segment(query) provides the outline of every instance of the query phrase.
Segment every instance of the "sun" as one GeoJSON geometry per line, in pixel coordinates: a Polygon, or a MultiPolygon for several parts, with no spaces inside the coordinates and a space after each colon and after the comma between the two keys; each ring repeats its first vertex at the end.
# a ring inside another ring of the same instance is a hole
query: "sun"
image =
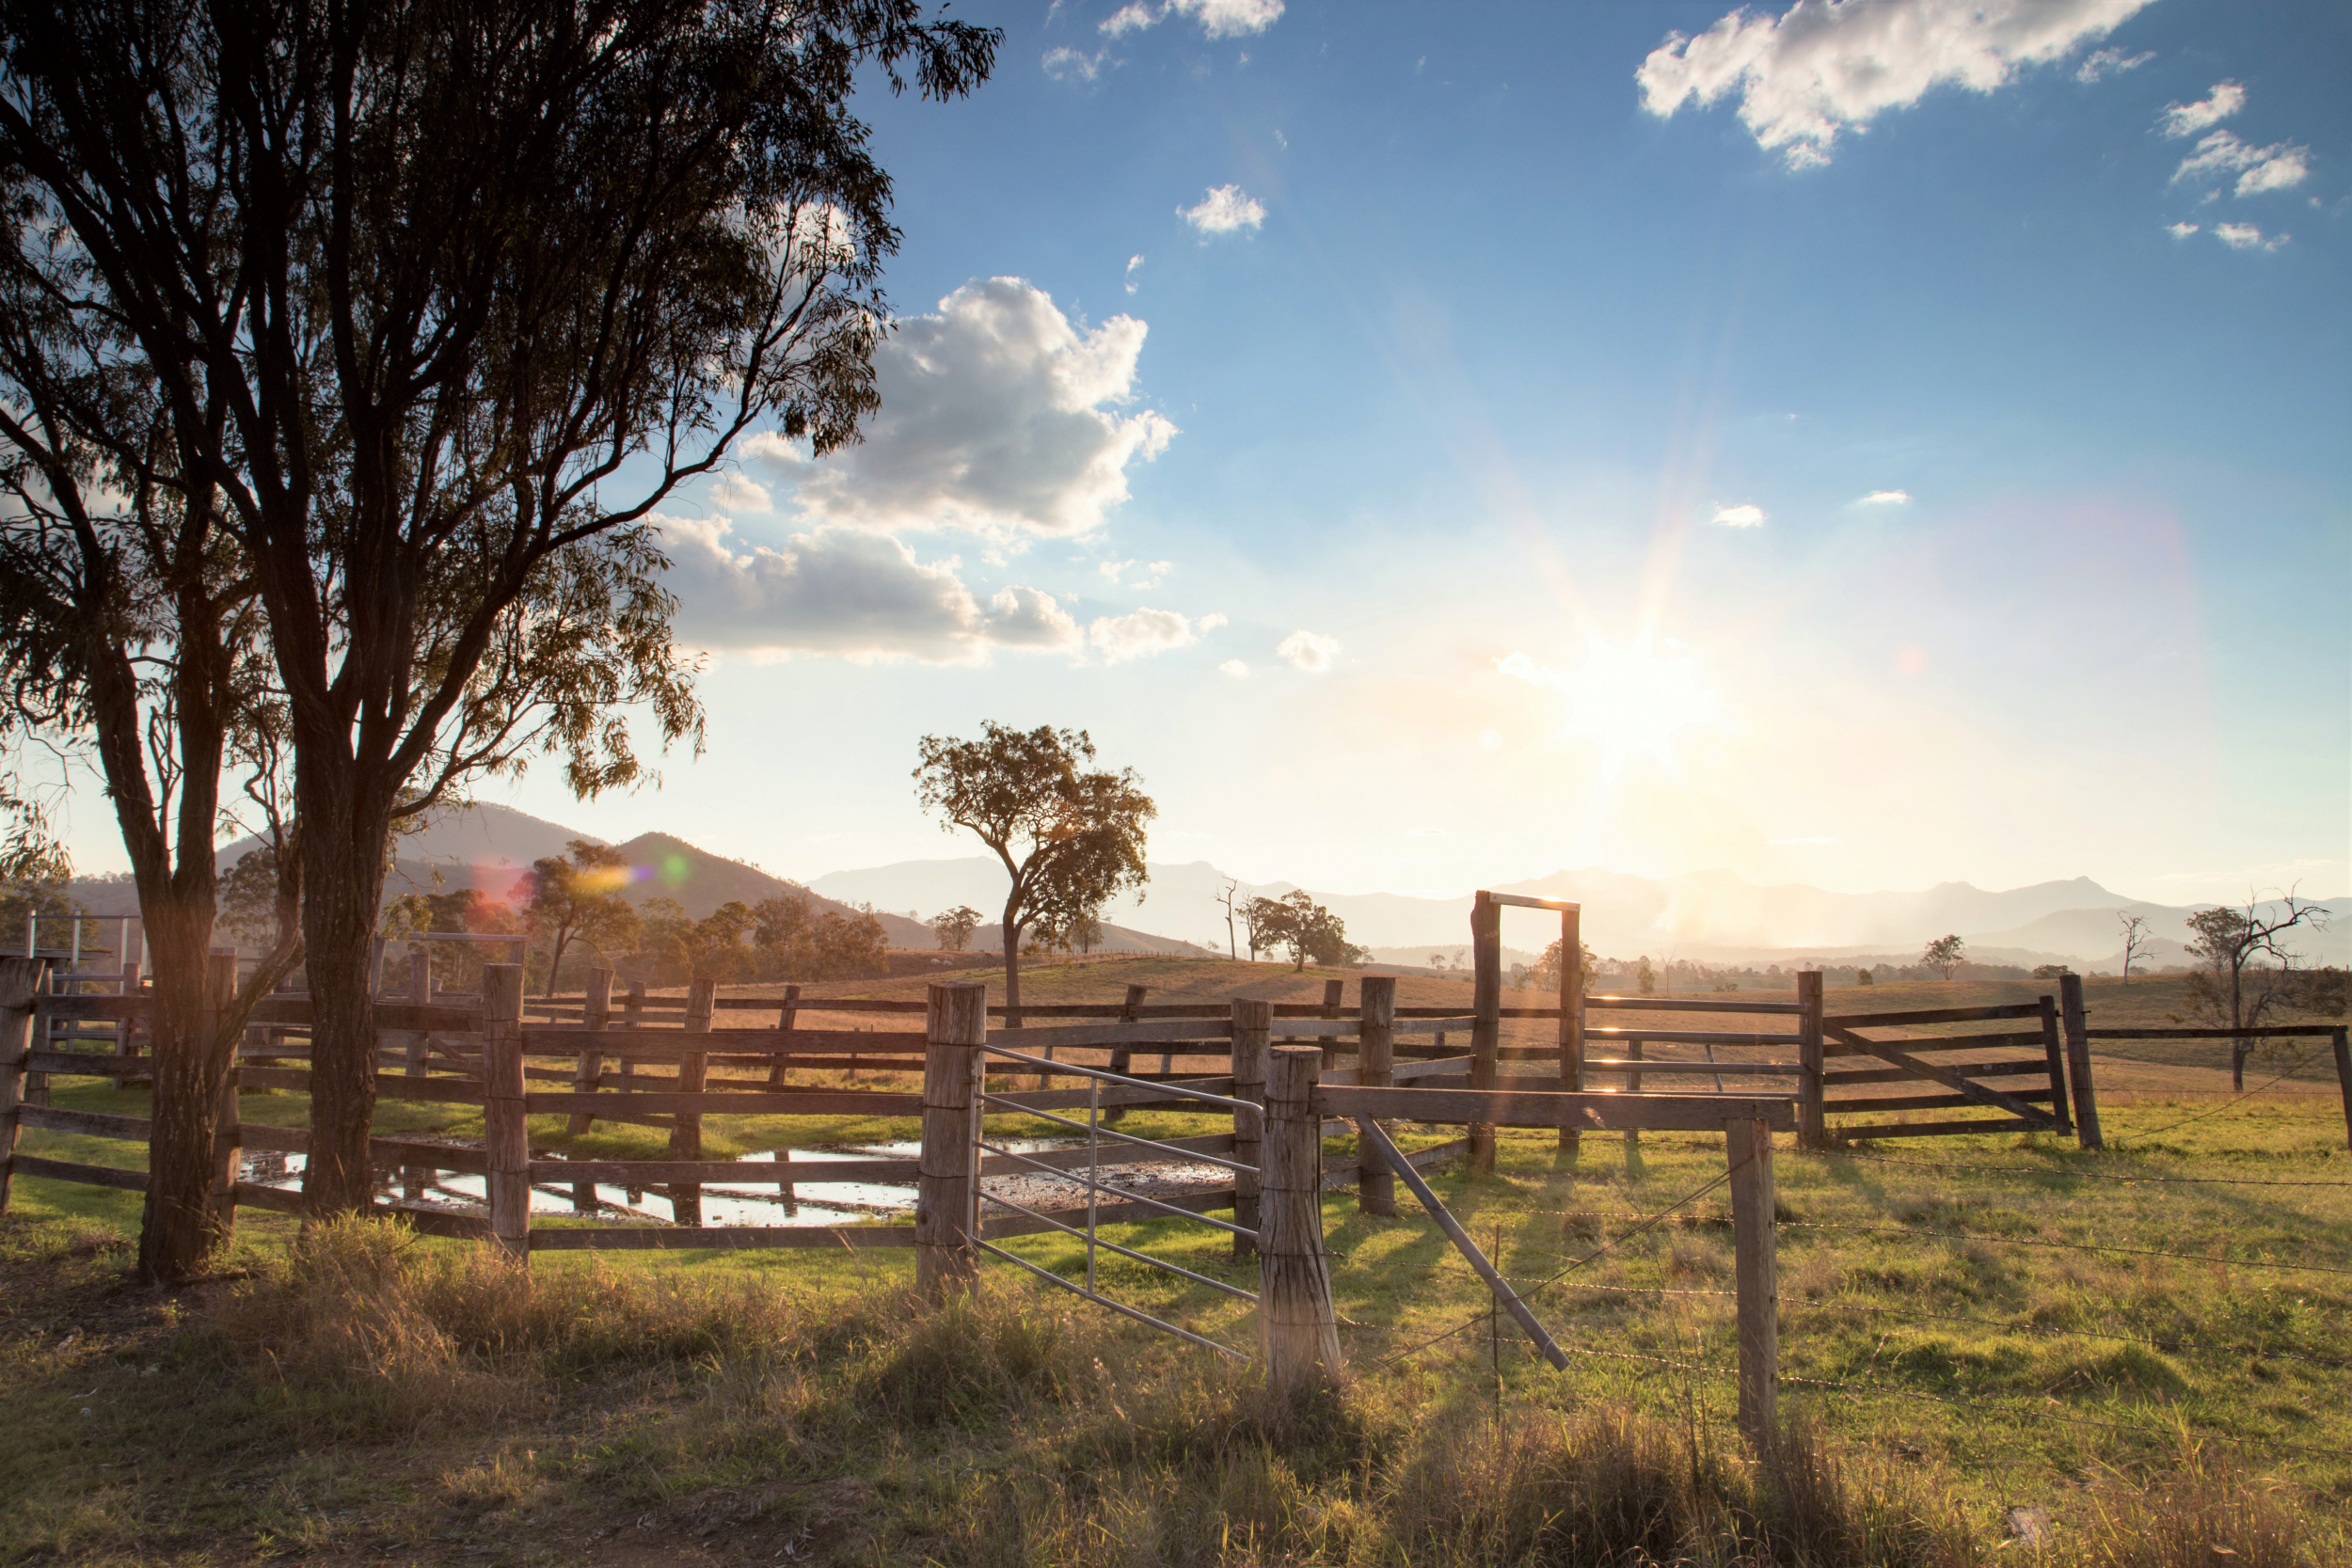
{"type": "Polygon", "coordinates": [[[1647,760],[1677,772],[1677,746],[1686,736],[1721,726],[1720,695],[1706,680],[1693,654],[1661,652],[1646,641],[1619,644],[1593,635],[1578,669],[1564,673],[1538,666],[1524,654],[1513,654],[1499,663],[1501,672],[1558,691],[1564,714],[1560,734],[1594,744],[1600,752],[1606,773],[1614,776],[1633,762],[1647,760]]]}

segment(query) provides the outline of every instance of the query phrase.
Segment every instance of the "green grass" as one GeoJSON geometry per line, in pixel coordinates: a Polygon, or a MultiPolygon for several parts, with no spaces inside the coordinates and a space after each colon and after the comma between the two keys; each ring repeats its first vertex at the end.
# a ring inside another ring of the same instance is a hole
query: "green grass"
{"type": "MultiPolygon", "coordinates": [[[[982,1307],[926,1320],[906,1304],[911,1253],[541,1254],[526,1288],[471,1246],[418,1241],[302,1253],[292,1222],[247,1211],[220,1280],[167,1301],[120,1290],[137,1196],[22,1178],[0,1241],[0,1464],[16,1481],[0,1561],[367,1561],[1311,1562],[2091,1562],[2125,1568],[2352,1560],[2352,1164],[2333,1095],[2245,1099],[2149,1086],[2110,1101],[2104,1155],[2037,1136],[1920,1140],[1777,1161],[1783,1402],[1802,1462],[1773,1472],[1746,1464],[1731,1431],[1730,1248],[1723,1188],[1631,1234],[1723,1171],[1720,1139],[1589,1135],[1572,1164],[1542,1134],[1505,1134],[1495,1178],[1439,1174],[1437,1188],[1573,1355],[1565,1374],[1534,1360],[1423,1215],[1372,1220],[1337,1192],[1324,1205],[1350,1379],[1338,1403],[1304,1414],[1265,1409],[1244,1372],[992,1265],[982,1307]],[[2049,1522],[2047,1556],[2010,1544],[2012,1509],[2049,1522]]],[[[1245,1306],[1106,1255],[1101,1277],[1120,1298],[1238,1345],[1253,1333],[1245,1306]]],[[[1170,1219],[1112,1231],[1132,1245],[1248,1287],[1224,1237],[1170,1219]]],[[[911,1132],[904,1120],[845,1133],[840,1123],[713,1117],[710,1152],[911,1132]]],[[[479,1124],[463,1107],[386,1103],[383,1125],[463,1132],[479,1124]]],[[[27,1150],[125,1164],[136,1147],[27,1132],[27,1150]]],[[[1065,1274],[1082,1265],[1075,1243],[1040,1236],[1009,1244],[1065,1274]]],[[[137,1112],[140,1096],[65,1082],[56,1102],[137,1112]]],[[[582,1142],[603,1152],[657,1153],[660,1131],[614,1128],[582,1142]]],[[[298,1098],[247,1097],[247,1117],[299,1123],[298,1098]]],[[[1131,1126],[1208,1131],[1196,1117],[1138,1114],[1131,1126]]],[[[1262,965],[1250,984],[1320,987],[1262,965]]],[[[1887,985],[1873,1005],[1933,1005],[1887,985]]]]}

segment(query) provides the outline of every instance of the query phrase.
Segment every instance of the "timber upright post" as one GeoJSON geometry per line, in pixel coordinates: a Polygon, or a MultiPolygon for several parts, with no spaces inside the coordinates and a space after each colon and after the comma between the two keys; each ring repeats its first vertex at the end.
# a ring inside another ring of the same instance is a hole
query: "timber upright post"
{"type": "MultiPolygon", "coordinates": [[[[1273,1004],[1263,999],[1237,999],[1231,1003],[1233,1097],[1262,1108],[1265,1102],[1265,1088],[1273,1004]]],[[[1234,1161],[1245,1169],[1235,1171],[1233,1258],[1237,1260],[1249,1258],[1257,1252],[1256,1234],[1262,1226],[1261,1180],[1256,1169],[1262,1163],[1263,1148],[1263,1116],[1236,1114],[1234,1120],[1234,1161]]]]}
{"type": "MultiPolygon", "coordinates": [[[[1364,1086],[1393,1086],[1393,1026],[1397,980],[1394,976],[1366,975],[1359,982],[1359,1084],[1364,1086]]],[[[1359,1202],[1361,1212],[1386,1217],[1395,1214],[1394,1178],[1378,1149],[1367,1141],[1359,1141],[1359,1202]]]]}
{"type": "Polygon", "coordinates": [[[0,957],[0,1215],[8,1212],[13,1157],[18,1143],[28,1058],[33,1043],[35,1015],[33,1010],[40,962],[37,958],[0,957]]]}
{"type": "Polygon", "coordinates": [[[986,985],[933,980],[928,986],[922,1134],[915,1222],[917,1286],[925,1300],[937,1305],[954,1289],[968,1288],[977,1274],[976,1224],[977,1151],[982,1110],[981,1093],[987,1022],[986,985]]]}
{"type": "Polygon", "coordinates": [[[2331,1050],[2339,1082],[2346,1126],[2347,1148],[2352,1148],[2352,1029],[2337,1025],[2331,1036],[2331,1050]]]}
{"type": "MultiPolygon", "coordinates": [[[[789,1034],[796,1026],[801,987],[797,984],[787,984],[779,1010],[778,1028],[781,1033],[789,1034]]],[[[771,1087],[785,1086],[791,1063],[791,1053],[788,1048],[778,1050],[771,1060],[766,1083],[771,1087]]]]}
{"type": "MultiPolygon", "coordinates": [[[[1560,1053],[1560,1087],[1562,1092],[1582,1093],[1584,1047],[1582,1006],[1585,981],[1581,963],[1581,906],[1561,911],[1561,952],[1558,1038],[1560,1053]]],[[[1573,1155],[1580,1148],[1581,1131],[1565,1125],[1559,1129],[1559,1149],[1573,1155]]]]}
{"type": "Polygon", "coordinates": [[[2060,1010],[2064,1028],[2068,1074],[2071,1083],[2078,1147],[2094,1149],[2105,1148],[2095,1097],[2087,1031],[2087,1020],[2081,976],[2068,973],[2060,977],[2060,1010]]]}
{"type": "MultiPolygon", "coordinates": [[[[1120,1016],[1122,1024],[1139,1022],[1139,1011],[1148,989],[1142,985],[1131,984],[1126,987],[1120,1016]]],[[[1133,1069],[1133,1044],[1122,1037],[1114,1043],[1109,1053],[1108,1070],[1119,1075],[1130,1075],[1133,1069]]],[[[1124,1118],[1126,1106],[1113,1106],[1101,1111],[1101,1121],[1105,1125],[1115,1123],[1124,1118]]]]}
{"type": "MultiPolygon", "coordinates": [[[[430,956],[421,943],[411,943],[407,957],[407,1001],[419,1008],[431,1003],[430,956]]],[[[415,1078],[427,1076],[429,1063],[430,1033],[420,1029],[406,1032],[403,1076],[415,1078]]],[[[404,1164],[401,1168],[402,1195],[407,1202],[420,1202],[427,1196],[435,1173],[431,1168],[404,1164]]]]}
{"type": "MultiPolygon", "coordinates": [[[[601,1034],[609,1025],[613,972],[608,968],[593,969],[586,984],[583,998],[583,1028],[590,1037],[601,1034]]],[[[595,1093],[600,1085],[604,1057],[597,1042],[593,1037],[582,1044],[575,1075],[575,1092],[595,1093]]],[[[594,1116],[591,1112],[573,1112],[567,1128],[572,1136],[583,1134],[593,1127],[594,1116]]]]}
{"type": "MultiPolygon", "coordinates": [[[[575,1092],[595,1094],[601,1085],[604,1059],[596,1038],[609,1026],[613,973],[608,968],[592,969],[583,994],[583,1027],[589,1037],[582,1045],[575,1076],[575,1092]]],[[[572,1191],[575,1212],[592,1214],[597,1207],[594,1182],[574,1182],[572,1191]]],[[[587,1132],[593,1125],[594,1113],[579,1112],[570,1117],[569,1131],[574,1136],[587,1132]]]]}
{"type": "MultiPolygon", "coordinates": [[[[1470,1085],[1473,1090],[1489,1091],[1497,1086],[1500,1040],[1501,976],[1501,909],[1483,889],[1475,894],[1470,919],[1473,958],[1473,1028],[1470,1085]]],[[[1473,1122],[1467,1127],[1470,1169],[1477,1173],[1492,1173],[1496,1161],[1496,1132],[1492,1123],[1473,1122]]]]}
{"type": "Polygon", "coordinates": [[[520,1023],[523,983],[520,965],[492,963],[484,965],[482,1059],[485,1128],[488,1172],[486,1181],[490,1226],[496,1244],[511,1259],[528,1260],[531,1187],[520,1023]]]}
{"type": "MultiPolygon", "coordinates": [[[[234,1188],[242,1159],[238,1062],[232,1052],[222,1083],[216,1106],[209,1202],[219,1235],[225,1240],[233,1233],[235,1212],[234,1188]]],[[[218,1034],[220,1014],[233,999],[237,986],[237,957],[232,952],[208,954],[198,1036],[207,1051],[218,1034]]]]}
{"type": "Polygon", "coordinates": [[[1796,977],[1797,1001],[1802,1010],[1799,1019],[1800,1088],[1798,1103],[1799,1145],[1804,1150],[1820,1152],[1828,1147],[1825,1113],[1825,1037],[1822,973],[1819,971],[1801,971],[1796,977]]]}
{"type": "Polygon", "coordinates": [[[2058,1124],[2057,1131],[2060,1136],[2073,1135],[2074,1128],[2069,1104],[2062,1039],[2055,999],[2046,993],[2039,998],[2039,1022],[2052,1098],[2051,1107],[2058,1124]]]}
{"type": "MultiPolygon", "coordinates": [[[[676,1114],[671,1132],[669,1157],[675,1161],[691,1161],[702,1159],[702,1114],[682,1110],[676,1114]]],[[[707,979],[691,980],[683,1031],[689,1035],[708,1035],[715,999],[715,980],[707,979]]],[[[702,1224],[701,1189],[699,1182],[675,1182],[670,1185],[675,1225],[698,1227],[702,1224]]],[[[675,1089],[681,1094],[702,1095],[707,1089],[707,1050],[696,1050],[681,1054],[675,1089]]]]}
{"type": "Polygon", "coordinates": [[[1260,1224],[1260,1332],[1270,1386],[1281,1393],[1337,1375],[1342,1366],[1321,1213],[1322,1157],[1321,1117],[1313,1103],[1322,1058],[1319,1045],[1276,1047],[1268,1053],[1261,1180],[1263,1213],[1260,1224]]]}
{"type": "Polygon", "coordinates": [[[1741,1119],[1724,1123],[1733,1213],[1738,1355],[1738,1423],[1744,1437],[1760,1454],[1771,1447],[1776,1427],[1777,1361],[1777,1314],[1774,1189],[1771,1128],[1765,1121],[1741,1119]]]}

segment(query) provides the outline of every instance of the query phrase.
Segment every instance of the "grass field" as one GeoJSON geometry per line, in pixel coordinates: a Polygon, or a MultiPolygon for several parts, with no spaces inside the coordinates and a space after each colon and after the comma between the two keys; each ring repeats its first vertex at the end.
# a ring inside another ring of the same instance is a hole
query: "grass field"
{"type": "MultiPolygon", "coordinates": [[[[1533,1358],[1423,1215],[1370,1220],[1342,1193],[1324,1205],[1351,1378],[1332,1408],[1272,1413],[1218,1361],[995,1267],[978,1307],[925,1323],[905,1303],[910,1254],[541,1255],[527,1286],[461,1244],[346,1234],[297,1245],[292,1222],[248,1212],[221,1279],[169,1302],[119,1289],[136,1196],[24,1179],[0,1234],[0,1465],[11,1478],[0,1560],[555,1562],[1891,1562],[2313,1563],[2352,1559],[2352,1164],[2333,1088],[2303,1074],[2237,1100],[2212,1048],[2151,1042],[2101,1054],[2109,1151],[2090,1155],[2043,1136],[1921,1140],[1778,1160],[1784,1403],[1811,1463],[1770,1474],[1744,1462],[1731,1435],[1730,1251],[1720,1139],[1588,1137],[1571,1164],[1541,1134],[1504,1134],[1498,1174],[1435,1183],[1574,1356],[1565,1374],[1533,1358]]],[[[1247,994],[1319,1001],[1320,973],[1135,959],[1029,972],[1027,1001],[1104,1000],[1136,979],[1159,1002],[1247,994]]],[[[1247,1343],[1247,1309],[1202,1289],[1110,1259],[1107,1288],[1199,1330],[1247,1343]]],[[[1245,1286],[1221,1237],[1172,1221],[1123,1228],[1130,1243],[1245,1286]]],[[[1833,991],[1830,1011],[2031,997],[2042,987],[2000,983],[1833,991]]],[[[2093,1025],[2162,1024],[2179,998],[2162,980],[2091,984],[2093,1025]]],[[[710,1151],[909,1131],[712,1117],[710,1151]]],[[[463,1107],[386,1104],[386,1126],[478,1131],[463,1107]]],[[[27,1132],[26,1149],[126,1164],[135,1148],[27,1132]]],[[[1467,1005],[1466,984],[1407,976],[1405,1005],[1467,1005]]],[[[61,1083],[57,1103],[135,1110],[137,1094],[61,1083]]],[[[657,1152],[660,1132],[621,1128],[586,1140],[612,1152],[657,1152]]],[[[1033,1237],[1013,1246],[1047,1267],[1075,1267],[1073,1245],[1033,1237]]],[[[299,1122],[299,1099],[248,1096],[248,1117],[299,1122]]],[[[913,979],[828,989],[841,994],[920,994],[913,979]]],[[[1210,1124],[1162,1113],[1135,1125],[1207,1132],[1210,1124]]]]}

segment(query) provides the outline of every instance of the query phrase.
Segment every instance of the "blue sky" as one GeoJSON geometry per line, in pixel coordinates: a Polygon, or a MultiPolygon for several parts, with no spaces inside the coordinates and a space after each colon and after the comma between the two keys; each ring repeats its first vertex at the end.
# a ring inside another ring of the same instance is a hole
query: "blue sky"
{"type": "Polygon", "coordinates": [[[662,790],[580,805],[544,769],[504,798],[613,838],[659,826],[788,875],[974,850],[920,817],[907,778],[918,735],[999,721],[1085,727],[1161,801],[1152,854],[1342,891],[1447,892],[1585,864],[1654,875],[1711,867],[1848,890],[2088,876],[2170,904],[2294,883],[2324,896],[2352,887],[2352,530],[2347,502],[2351,12],[2341,5],[1848,0],[1841,7],[1322,5],[1301,0],[958,5],[1007,33],[997,78],[965,103],[866,99],[906,234],[888,284],[903,325],[883,362],[883,415],[848,460],[810,465],[774,440],[747,449],[739,475],[672,510],[682,640],[709,649],[707,754],[668,759],[662,790]]]}

